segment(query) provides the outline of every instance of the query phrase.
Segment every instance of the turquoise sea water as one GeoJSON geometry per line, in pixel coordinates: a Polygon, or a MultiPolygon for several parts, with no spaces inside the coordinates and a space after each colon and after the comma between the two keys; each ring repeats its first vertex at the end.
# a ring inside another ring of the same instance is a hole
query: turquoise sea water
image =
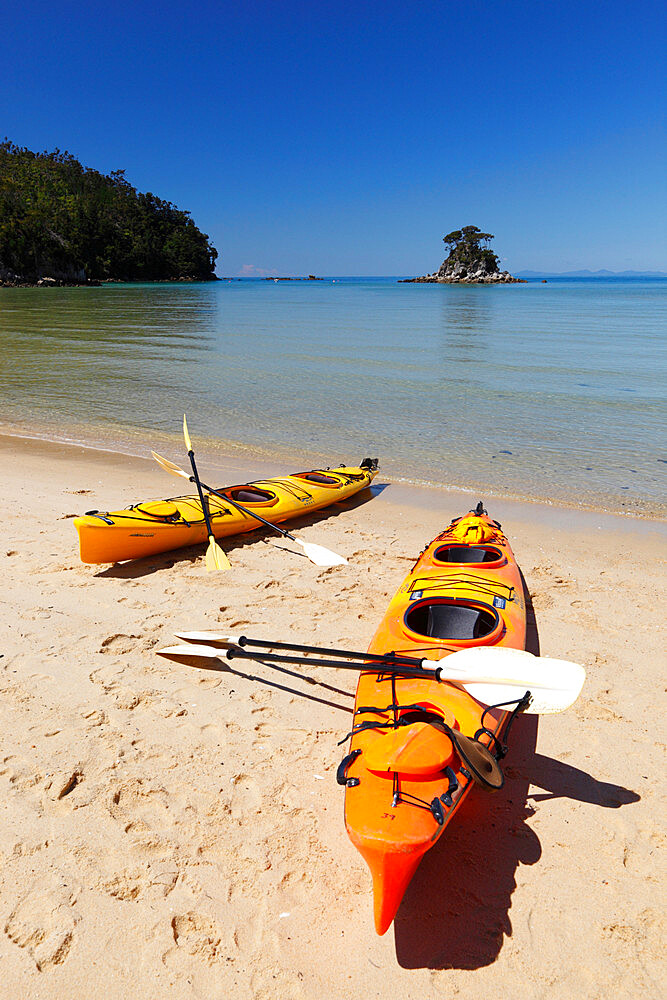
{"type": "Polygon", "coordinates": [[[626,511],[665,513],[666,423],[664,392],[667,280],[554,280],[502,287],[402,284],[393,279],[329,279],[315,282],[227,281],[205,284],[112,286],[68,289],[0,289],[0,400],[0,430],[96,445],[141,454],[160,444],[182,453],[180,426],[184,410],[203,457],[235,450],[275,458],[277,470],[317,462],[358,461],[366,455],[379,456],[384,473],[394,478],[626,511]]]}

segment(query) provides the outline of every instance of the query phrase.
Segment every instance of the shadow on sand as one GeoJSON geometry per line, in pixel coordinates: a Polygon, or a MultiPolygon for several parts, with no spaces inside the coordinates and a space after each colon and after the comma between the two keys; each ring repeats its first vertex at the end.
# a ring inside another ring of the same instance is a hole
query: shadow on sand
{"type": "MultiPolygon", "coordinates": [[[[230,666],[228,661],[223,659],[223,650],[220,650],[221,656],[220,660],[199,656],[195,653],[170,653],[167,658],[200,669],[227,673],[237,678],[261,684],[344,712],[353,715],[353,704],[342,704],[287,685],[269,677],[256,675],[230,666]]],[[[281,675],[281,679],[290,678],[350,700],[354,700],[354,693],[327,683],[309,675],[300,673],[274,663],[265,663],[259,654],[255,662],[281,675]]]]}
{"type": "MultiPolygon", "coordinates": [[[[509,911],[512,893],[516,885],[515,872],[519,864],[534,864],[542,856],[539,839],[526,822],[534,810],[526,805],[528,779],[507,779],[502,791],[491,794],[474,788],[435,847],[426,855],[410,885],[394,922],[395,945],[398,962],[404,968],[453,968],[470,970],[491,964],[499,954],[504,936],[512,933],[509,911]]],[[[510,758],[515,764],[532,758],[537,734],[537,717],[526,716],[517,720],[513,728],[510,758]]]]}
{"type": "Polygon", "coordinates": [[[526,801],[531,782],[548,790],[547,795],[533,794],[529,798],[537,801],[562,796],[612,809],[640,800],[636,791],[598,780],[585,772],[534,752],[538,718],[525,715],[514,724],[504,789],[492,795],[474,788],[455,820],[432,851],[427,854],[409,888],[394,924],[397,959],[404,968],[458,969],[471,970],[492,964],[500,952],[504,937],[513,935],[509,913],[517,866],[535,864],[541,857],[540,841],[527,822],[535,810],[526,801]]]}

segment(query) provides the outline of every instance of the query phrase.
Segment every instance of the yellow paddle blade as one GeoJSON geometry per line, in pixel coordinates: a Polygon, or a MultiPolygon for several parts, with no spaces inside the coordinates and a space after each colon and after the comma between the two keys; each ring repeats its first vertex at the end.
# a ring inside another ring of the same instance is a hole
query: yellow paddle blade
{"type": "Polygon", "coordinates": [[[151,455],[162,468],[169,473],[186,479],[189,481],[191,477],[183,470],[174,463],[155,452],[151,450],[151,455]]]}
{"type": "Polygon", "coordinates": [[[186,447],[187,451],[189,452],[193,450],[187,427],[186,415],[184,413],[183,422],[183,430],[186,447]]]}
{"type": "Polygon", "coordinates": [[[227,570],[231,569],[231,564],[227,556],[215,541],[214,536],[209,536],[209,545],[206,553],[205,564],[208,572],[222,570],[227,570]]]}

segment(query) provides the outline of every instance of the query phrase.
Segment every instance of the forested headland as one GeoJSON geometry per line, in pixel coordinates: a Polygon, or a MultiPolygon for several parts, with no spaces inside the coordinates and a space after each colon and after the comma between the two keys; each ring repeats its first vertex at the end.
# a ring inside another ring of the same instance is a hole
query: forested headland
{"type": "Polygon", "coordinates": [[[140,193],[126,180],[124,169],[106,175],[82,165],[71,153],[59,151],[35,153],[5,140],[0,143],[0,283],[11,284],[35,283],[41,280],[74,283],[108,280],[135,281],[192,279],[203,280],[213,279],[217,251],[192,220],[189,213],[151,193],[140,193]]]}

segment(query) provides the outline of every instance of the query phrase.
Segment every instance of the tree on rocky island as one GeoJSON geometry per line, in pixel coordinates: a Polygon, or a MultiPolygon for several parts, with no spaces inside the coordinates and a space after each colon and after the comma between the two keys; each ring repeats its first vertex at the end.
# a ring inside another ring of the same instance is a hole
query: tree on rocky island
{"type": "Polygon", "coordinates": [[[469,225],[446,235],[443,239],[450,252],[442,266],[459,264],[464,266],[469,271],[475,271],[481,269],[487,273],[493,273],[499,271],[497,255],[486,246],[481,246],[496,238],[493,234],[485,233],[475,226],[469,225]]]}
{"type": "Polygon", "coordinates": [[[466,226],[460,230],[456,230],[443,237],[443,241],[448,245],[451,250],[462,244],[472,247],[478,247],[480,242],[487,243],[495,238],[494,234],[484,233],[476,226],[466,226]]]}

